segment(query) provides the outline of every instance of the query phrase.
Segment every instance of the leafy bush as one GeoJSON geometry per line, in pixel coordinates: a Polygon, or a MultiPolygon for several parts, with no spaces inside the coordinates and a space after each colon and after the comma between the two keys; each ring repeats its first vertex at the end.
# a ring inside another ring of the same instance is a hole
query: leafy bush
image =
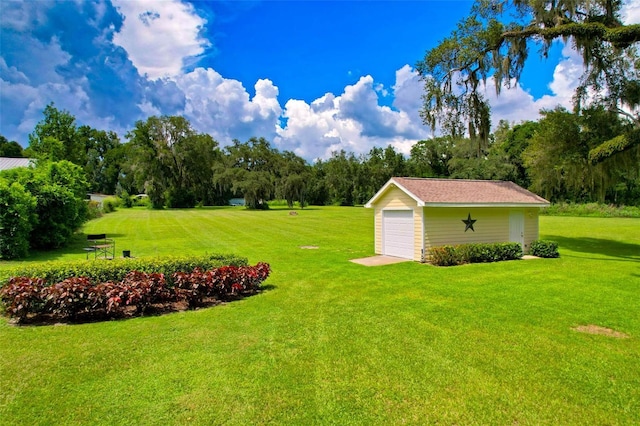
{"type": "Polygon", "coordinates": [[[45,312],[49,312],[57,316],[75,318],[78,313],[87,310],[91,305],[92,297],[90,297],[91,293],[92,285],[91,281],[85,277],[70,277],[60,282],[43,288],[41,292],[46,302],[45,307],[45,312]]]}
{"type": "Polygon", "coordinates": [[[479,243],[465,244],[453,246],[446,246],[432,247],[429,252],[430,254],[430,262],[435,265],[442,266],[452,266],[467,263],[481,263],[520,259],[523,255],[522,248],[519,243],[510,242],[504,243],[479,243]]]}
{"type": "Polygon", "coordinates": [[[134,270],[147,273],[157,273],[164,274],[169,281],[167,285],[173,285],[171,277],[175,272],[181,271],[190,272],[197,268],[207,270],[225,265],[242,266],[247,265],[247,259],[233,255],[213,254],[211,255],[185,257],[180,256],[157,258],[135,258],[115,259],[107,261],[86,260],[57,262],[50,262],[2,270],[0,278],[0,288],[12,276],[21,276],[42,278],[48,284],[60,282],[70,277],[87,277],[93,284],[122,281],[129,272],[134,270]]]}
{"type": "Polygon", "coordinates": [[[103,216],[103,213],[99,203],[96,201],[88,201],[87,204],[87,219],[90,220],[98,218],[103,216]]]}
{"type": "Polygon", "coordinates": [[[57,248],[61,247],[70,240],[74,232],[84,220],[79,220],[81,212],[79,208],[79,204],[71,191],[61,186],[46,184],[40,187],[36,195],[37,201],[37,211],[38,220],[31,234],[31,245],[33,248],[48,249],[57,248]]]}
{"type": "Polygon", "coordinates": [[[509,242],[507,243],[500,243],[496,245],[497,257],[501,260],[514,260],[519,259],[524,255],[522,247],[519,243],[513,242],[509,242]]]}
{"type": "Polygon", "coordinates": [[[173,280],[176,287],[187,300],[191,306],[197,306],[206,297],[213,297],[220,300],[224,300],[231,296],[256,291],[260,285],[270,274],[270,268],[268,264],[264,263],[259,263],[255,266],[224,266],[207,271],[204,271],[198,268],[190,273],[179,272],[173,275],[173,280]]]}
{"type": "Polygon", "coordinates": [[[9,185],[7,181],[0,177],[0,258],[6,259],[19,258],[27,255],[29,248],[29,236],[35,222],[35,216],[36,198],[26,191],[23,186],[16,182],[9,185]]]}
{"type": "Polygon", "coordinates": [[[151,206],[151,202],[148,197],[143,194],[142,195],[132,196],[133,206],[142,207],[146,207],[150,208],[151,206]]]}
{"type": "Polygon", "coordinates": [[[559,258],[558,243],[552,241],[540,240],[536,240],[531,243],[530,250],[530,254],[536,256],[544,258],[559,258]]]}
{"type": "Polygon", "coordinates": [[[196,203],[196,198],[194,194],[190,191],[182,188],[172,188],[165,193],[166,206],[170,208],[191,208],[195,207],[196,203]]]}
{"type": "Polygon", "coordinates": [[[435,265],[442,266],[451,266],[458,265],[462,263],[462,259],[460,254],[454,246],[436,246],[438,247],[433,247],[429,250],[430,256],[430,262],[435,265]]]}
{"type": "Polygon", "coordinates": [[[133,197],[129,196],[125,191],[124,193],[120,195],[121,205],[122,205],[126,208],[130,208],[133,207],[134,203],[133,197]]]}
{"type": "Polygon", "coordinates": [[[49,285],[41,278],[15,277],[10,279],[9,283],[0,289],[0,303],[8,315],[23,320],[30,314],[35,316],[45,314],[50,315],[55,319],[65,318],[76,319],[80,313],[96,316],[117,317],[122,315],[125,306],[135,306],[137,314],[143,314],[151,304],[165,304],[185,300],[191,308],[200,305],[205,297],[217,300],[227,300],[238,295],[250,295],[258,291],[262,282],[267,279],[270,273],[270,266],[264,262],[253,266],[223,266],[206,270],[198,268],[188,273],[179,271],[173,274],[171,280],[176,286],[169,286],[164,274],[129,271],[120,282],[109,281],[95,284],[87,277],[69,277],[59,282],[49,285]]]}
{"type": "Polygon", "coordinates": [[[462,252],[461,257],[465,263],[481,263],[494,262],[508,260],[513,260],[521,258],[523,254],[522,248],[519,243],[511,242],[505,243],[485,243],[469,244],[457,246],[457,250],[462,252]]]}
{"type": "Polygon", "coordinates": [[[102,209],[104,213],[110,213],[116,211],[119,206],[121,205],[121,201],[119,198],[115,197],[106,197],[102,202],[102,209]]]}
{"type": "Polygon", "coordinates": [[[45,304],[42,295],[42,291],[44,287],[44,280],[25,277],[15,277],[10,279],[8,283],[0,289],[0,303],[9,316],[21,319],[25,317],[30,313],[38,314],[43,312],[45,304]]]}
{"type": "Polygon", "coordinates": [[[19,168],[1,171],[1,176],[11,183],[17,182],[36,199],[35,214],[31,223],[32,227],[29,239],[30,248],[50,249],[60,247],[70,241],[74,232],[87,219],[88,209],[85,200],[88,186],[83,170],[78,166],[68,161],[52,162],[40,160],[35,168],[19,168]]]}

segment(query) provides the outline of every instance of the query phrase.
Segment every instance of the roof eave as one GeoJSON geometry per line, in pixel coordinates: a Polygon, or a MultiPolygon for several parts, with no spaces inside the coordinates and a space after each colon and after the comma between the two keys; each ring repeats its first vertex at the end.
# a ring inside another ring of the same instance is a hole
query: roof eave
{"type": "Polygon", "coordinates": [[[378,200],[387,190],[390,186],[395,185],[399,189],[404,192],[409,196],[416,202],[419,207],[425,206],[424,202],[414,194],[391,177],[383,186],[364,206],[366,208],[371,208],[378,200]]]}
{"type": "Polygon", "coordinates": [[[463,202],[459,203],[445,202],[428,202],[423,204],[424,207],[467,207],[465,208],[474,207],[509,207],[513,208],[522,207],[535,207],[540,208],[549,207],[550,203],[537,202],[525,203],[506,203],[502,202],[492,203],[483,203],[463,202]]]}

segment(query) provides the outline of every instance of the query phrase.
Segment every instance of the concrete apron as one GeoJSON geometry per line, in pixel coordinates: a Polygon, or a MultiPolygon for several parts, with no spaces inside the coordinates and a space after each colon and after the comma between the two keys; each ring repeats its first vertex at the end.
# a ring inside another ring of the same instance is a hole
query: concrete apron
{"type": "Polygon", "coordinates": [[[411,259],[407,259],[382,255],[370,257],[365,258],[355,259],[350,260],[351,262],[366,266],[378,266],[412,261],[411,259]]]}

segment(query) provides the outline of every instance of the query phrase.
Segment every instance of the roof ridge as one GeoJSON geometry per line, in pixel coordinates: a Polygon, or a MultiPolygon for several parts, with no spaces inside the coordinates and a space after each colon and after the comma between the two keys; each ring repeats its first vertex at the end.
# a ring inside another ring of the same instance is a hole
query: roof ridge
{"type": "Polygon", "coordinates": [[[501,182],[518,185],[514,183],[515,182],[504,180],[480,179],[453,178],[433,178],[429,177],[425,178],[415,177],[404,177],[396,176],[391,179],[397,179],[420,180],[425,180],[436,181],[434,180],[443,181],[453,181],[476,182],[495,182],[493,183],[501,182]]]}

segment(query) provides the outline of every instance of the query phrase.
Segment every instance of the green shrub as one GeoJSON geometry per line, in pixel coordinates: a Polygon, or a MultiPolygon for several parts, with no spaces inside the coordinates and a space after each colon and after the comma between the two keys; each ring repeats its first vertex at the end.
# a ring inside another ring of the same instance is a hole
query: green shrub
{"type": "Polygon", "coordinates": [[[116,211],[118,207],[119,207],[121,202],[119,198],[115,197],[107,197],[103,200],[102,205],[102,209],[104,213],[110,213],[116,211]]]}
{"type": "Polygon", "coordinates": [[[7,181],[0,177],[0,258],[7,259],[19,258],[27,255],[29,248],[29,239],[30,233],[36,220],[35,214],[36,198],[26,191],[23,186],[15,182],[9,185],[7,181]]]}
{"type": "Polygon", "coordinates": [[[520,244],[515,242],[507,242],[505,243],[475,243],[452,246],[446,246],[434,247],[430,249],[430,262],[435,265],[440,266],[452,266],[467,263],[484,263],[518,259],[522,257],[522,248],[520,244]]]}
{"type": "Polygon", "coordinates": [[[88,186],[84,172],[80,167],[67,161],[54,162],[38,161],[36,168],[19,168],[2,171],[1,175],[11,183],[16,182],[23,186],[36,200],[35,213],[37,217],[32,223],[33,227],[30,236],[30,248],[48,249],[61,247],[70,241],[76,229],[86,220],[88,211],[85,199],[88,186]]]}
{"type": "Polygon", "coordinates": [[[172,188],[165,193],[166,205],[169,208],[191,208],[195,207],[196,203],[196,198],[194,194],[190,191],[182,188],[172,188]]]}
{"type": "Polygon", "coordinates": [[[119,196],[120,204],[126,208],[130,208],[133,207],[134,203],[133,197],[129,195],[126,191],[123,191],[119,196]]]}
{"type": "Polygon", "coordinates": [[[509,242],[507,243],[500,243],[496,244],[496,250],[498,254],[498,258],[501,260],[514,260],[519,259],[524,255],[522,247],[519,243],[513,242],[509,242]]]}
{"type": "Polygon", "coordinates": [[[536,240],[531,243],[530,250],[530,254],[538,257],[547,258],[559,258],[558,243],[552,241],[542,240],[536,240]]]}
{"type": "Polygon", "coordinates": [[[147,273],[163,273],[168,281],[168,285],[172,285],[171,276],[176,272],[190,272],[197,268],[205,270],[227,265],[244,266],[249,262],[246,258],[230,255],[214,254],[201,256],[183,257],[145,258],[129,258],[108,260],[88,260],[57,262],[50,262],[4,270],[0,279],[0,288],[13,276],[22,276],[36,278],[42,278],[47,285],[60,282],[71,277],[88,277],[93,284],[111,281],[119,283],[129,272],[134,270],[147,273]]]}
{"type": "Polygon", "coordinates": [[[430,254],[430,260],[432,264],[439,266],[451,266],[458,265],[463,263],[460,254],[454,246],[440,246],[436,247],[432,247],[429,252],[430,254]]]}
{"type": "Polygon", "coordinates": [[[148,197],[143,194],[141,195],[133,196],[132,198],[133,202],[133,206],[142,207],[151,207],[151,202],[148,197]]]}
{"type": "Polygon", "coordinates": [[[103,213],[99,202],[95,201],[88,201],[87,204],[87,219],[90,220],[98,218],[103,216],[103,213]]]}

